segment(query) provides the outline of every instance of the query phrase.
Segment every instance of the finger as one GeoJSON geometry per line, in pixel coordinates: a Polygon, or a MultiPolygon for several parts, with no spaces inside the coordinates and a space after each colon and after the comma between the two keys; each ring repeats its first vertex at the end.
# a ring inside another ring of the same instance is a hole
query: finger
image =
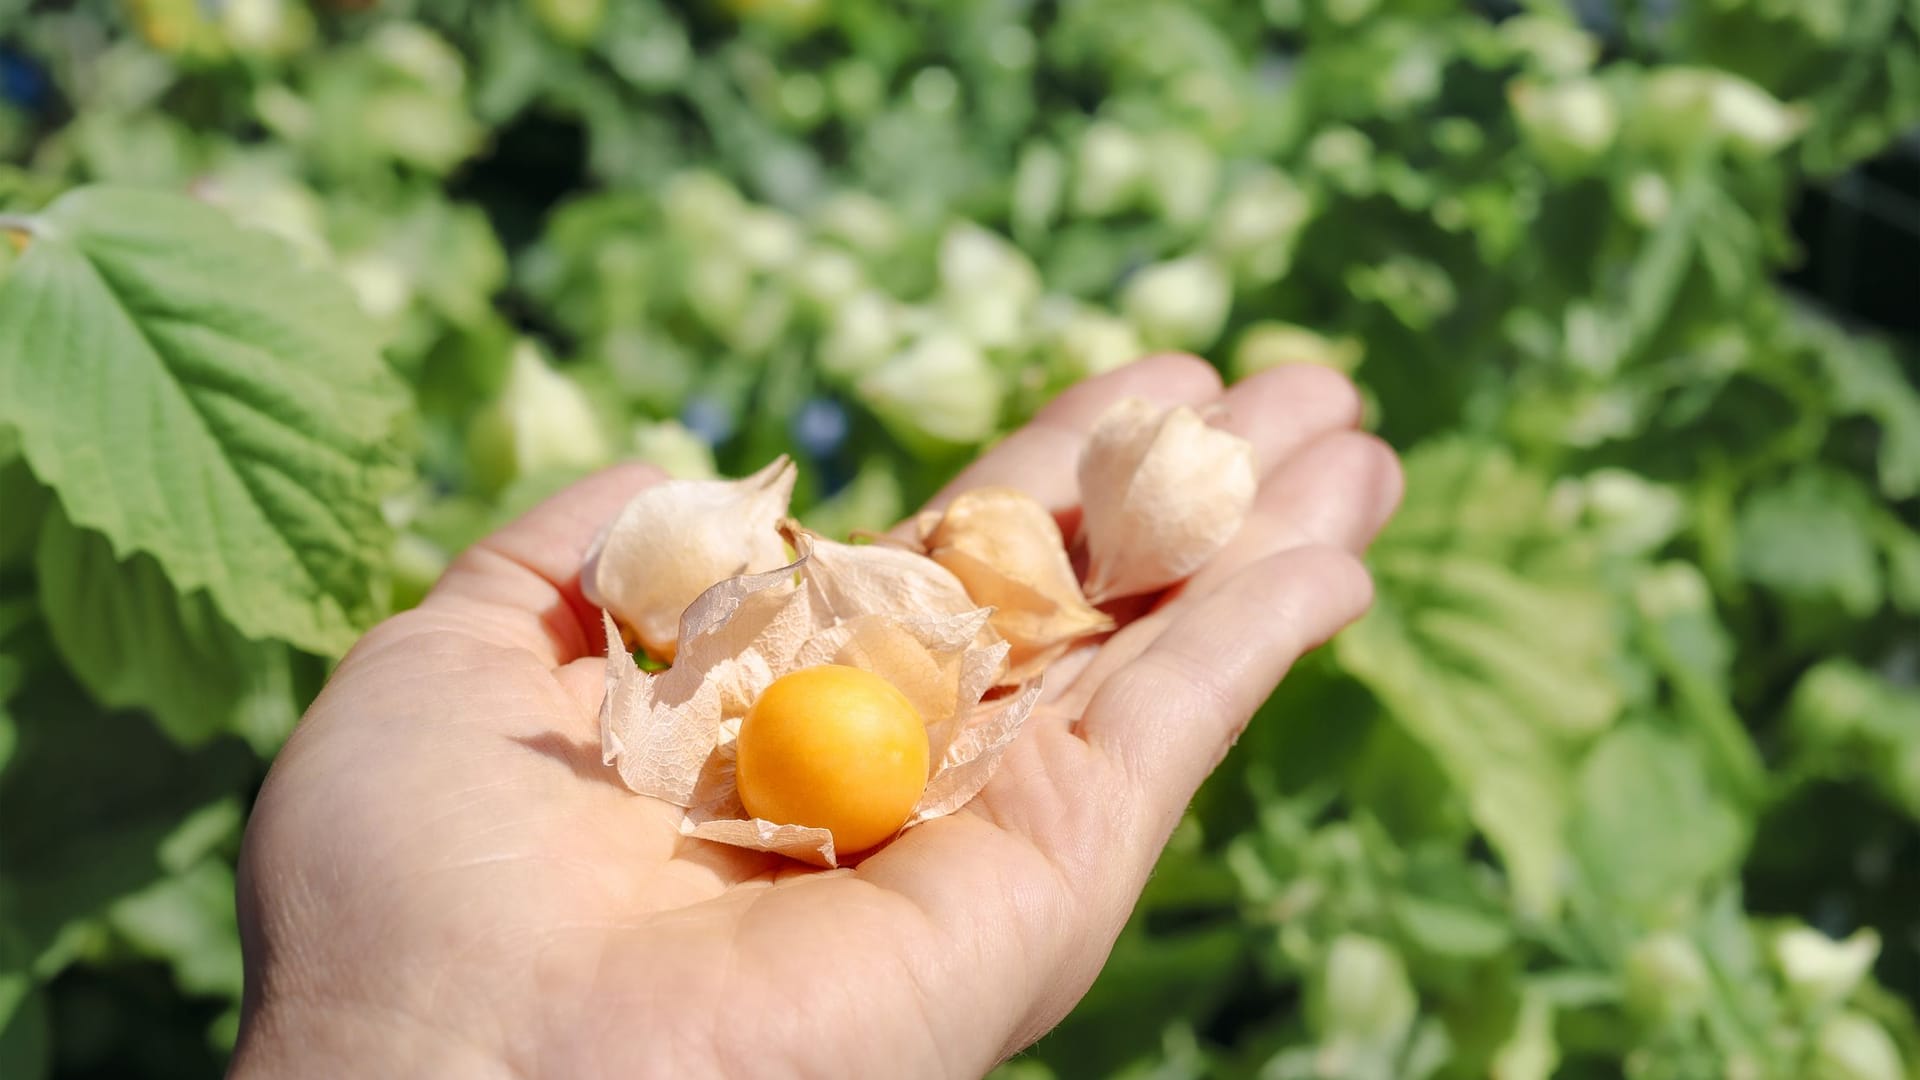
{"type": "Polygon", "coordinates": [[[1060,394],[1023,427],[1014,432],[962,472],[927,504],[936,510],[964,491],[987,486],[1017,487],[1057,512],[1079,503],[1077,471],[1081,448],[1094,423],[1114,404],[1128,397],[1141,397],[1168,405],[1180,404],[1201,405],[1218,399],[1222,385],[1218,374],[1208,363],[1187,354],[1167,354],[1150,357],[1074,386],[1060,394]]]}
{"type": "Polygon", "coordinates": [[[1247,439],[1254,447],[1257,472],[1262,476],[1323,435],[1358,427],[1362,414],[1362,400],[1352,381],[1335,370],[1314,364],[1291,364],[1270,369],[1236,383],[1220,398],[1221,415],[1213,420],[1215,425],[1247,439]]]}
{"type": "Polygon", "coordinates": [[[665,474],[651,465],[628,463],[597,472],[554,495],[457,556],[422,603],[422,610],[459,614],[463,628],[495,644],[532,650],[553,668],[581,657],[599,654],[605,648],[598,613],[581,595],[579,573],[589,547],[603,526],[638,492],[663,479],[665,474]]]}
{"type": "Polygon", "coordinates": [[[1245,521],[1233,539],[1190,579],[1171,602],[1129,624],[1089,657],[1070,685],[1061,679],[1060,705],[1069,711],[1086,704],[1106,680],[1130,667],[1184,609],[1223,589],[1235,587],[1236,575],[1255,562],[1298,547],[1327,546],[1357,554],[1363,551],[1397,507],[1404,484],[1398,459],[1386,445],[1372,436],[1351,432],[1340,432],[1315,440],[1267,476],[1245,521]]]}
{"type": "Polygon", "coordinates": [[[1229,543],[1192,577],[1185,589],[1189,594],[1210,592],[1254,561],[1290,548],[1318,544],[1336,546],[1357,554],[1364,551],[1398,506],[1405,483],[1397,456],[1384,442],[1368,434],[1344,431],[1318,438],[1266,475],[1242,526],[1229,543]]]}
{"type": "MultiPolygon", "coordinates": [[[[1326,435],[1355,428],[1362,418],[1362,401],[1356,386],[1345,376],[1321,365],[1290,364],[1270,369],[1235,383],[1217,401],[1219,414],[1211,419],[1217,426],[1247,439],[1254,447],[1257,472],[1265,475],[1326,435]]],[[[1097,649],[1074,649],[1054,663],[1050,672],[1048,697],[1052,700],[1068,700],[1072,689],[1089,666],[1097,662],[1097,649]]],[[[1132,635],[1136,640],[1151,640],[1151,633],[1132,635]]],[[[1110,657],[1109,666],[1118,661],[1110,657]]]]}
{"type": "MultiPolygon", "coordinates": [[[[1139,834],[1147,840],[1164,840],[1205,777],[1218,765],[1256,710],[1299,656],[1360,616],[1372,601],[1371,579],[1356,557],[1344,548],[1322,545],[1292,549],[1245,566],[1229,583],[1197,603],[1187,606],[1136,661],[1107,681],[1090,702],[1080,725],[1081,736],[1115,763],[1125,780],[1124,800],[1145,815],[1139,834]]],[[[1158,853],[1158,844],[1135,854],[1147,865],[1158,853]]]]}

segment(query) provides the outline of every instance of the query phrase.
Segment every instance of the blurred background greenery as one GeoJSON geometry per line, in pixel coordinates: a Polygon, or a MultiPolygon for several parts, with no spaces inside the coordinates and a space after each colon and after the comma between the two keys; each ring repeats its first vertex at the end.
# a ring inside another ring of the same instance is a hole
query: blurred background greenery
{"type": "MultiPolygon", "coordinates": [[[[411,389],[411,479],[385,501],[384,607],[409,605],[462,545],[584,470],[635,453],[687,476],[743,471],[782,451],[800,458],[804,516],[829,533],[890,522],[1060,387],[1156,348],[1197,350],[1234,376],[1299,361],[1350,371],[1366,391],[1370,424],[1407,456],[1407,506],[1374,555],[1378,610],[1296,671],[1196,803],[1098,985],[1065,1025],[1004,1071],[1008,1077],[1802,1077],[1896,1080],[1920,1068],[1920,395],[1911,348],[1920,326],[1920,10],[1917,0],[1106,0],[694,0],[334,0],[0,0],[0,209],[27,211],[88,180],[188,191],[344,276],[411,389]]],[[[332,658],[242,636],[210,608],[190,641],[124,633],[128,665],[184,656],[225,678],[119,679],[78,658],[34,554],[60,503],[7,444],[0,451],[0,1077],[205,1076],[221,1068],[241,986],[231,867],[250,794],[332,658]]],[[[169,589],[162,571],[99,551],[100,581],[169,589]]]]}

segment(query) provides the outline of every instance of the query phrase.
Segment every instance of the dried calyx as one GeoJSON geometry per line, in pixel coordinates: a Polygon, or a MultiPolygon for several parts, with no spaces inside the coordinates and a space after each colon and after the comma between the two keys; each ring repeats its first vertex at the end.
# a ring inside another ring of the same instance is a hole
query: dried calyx
{"type": "Polygon", "coordinates": [[[839,861],[831,832],[808,825],[751,818],[734,785],[735,745],[742,718],[776,678],[825,663],[851,666],[879,675],[904,695],[926,728],[931,775],[904,828],[959,810],[983,788],[1038,699],[1044,669],[1075,644],[1111,630],[1115,623],[1093,603],[1163,589],[1192,573],[1226,543],[1249,508],[1255,484],[1252,451],[1243,439],[1209,427],[1194,411],[1128,400],[1104,415],[1089,438],[1079,469],[1089,576],[1084,594],[1055,515],[1031,497],[1009,488],[977,489],[915,519],[909,538],[884,544],[847,545],[813,534],[785,516],[795,472],[785,457],[740,481],[675,481],[648,488],[627,505],[596,541],[582,574],[587,598],[605,608],[610,655],[601,723],[604,757],[633,791],[684,807],[684,834],[832,866],[839,861]],[[614,643],[628,637],[672,667],[656,675],[619,660],[614,643]]]}
{"type": "Polygon", "coordinates": [[[942,512],[928,512],[916,520],[921,551],[957,578],[975,601],[994,608],[988,625],[1010,644],[1008,683],[1036,676],[1076,640],[1112,630],[1114,620],[1088,603],[1071,565],[1057,520],[1042,504],[1017,489],[992,487],[962,493],[942,512]]]}
{"type": "Polygon", "coordinates": [[[1237,530],[1251,506],[1258,485],[1253,450],[1247,440],[1208,425],[1193,409],[1182,407],[1163,411],[1144,401],[1129,398],[1104,414],[1091,433],[1078,468],[1084,513],[1083,528],[1089,555],[1087,594],[1095,603],[1160,590],[1189,576],[1223,547],[1237,530]]]}
{"type": "Polygon", "coordinates": [[[680,481],[658,484],[639,493],[602,532],[590,549],[581,575],[585,599],[615,614],[651,656],[671,663],[676,656],[679,616],[706,590],[726,578],[772,570],[789,561],[776,526],[786,514],[797,472],[791,461],[783,455],[755,474],[738,481],[680,481]]]}
{"type": "MultiPolygon", "coordinates": [[[[1011,696],[984,703],[982,697],[1004,670],[1007,645],[982,634],[991,612],[972,605],[958,583],[932,562],[891,548],[842,545],[788,526],[800,556],[774,572],[731,578],[706,591],[681,621],[680,659],[666,672],[651,676],[632,664],[610,663],[602,722],[603,750],[631,789],[687,808],[681,830],[689,835],[783,854],[829,867],[837,862],[832,834],[824,829],[751,819],[740,802],[732,780],[739,720],[774,680],[794,670],[824,664],[842,664],[872,671],[901,691],[926,726],[933,774],[907,825],[952,812],[978,792],[1039,695],[1037,680],[1011,696]],[[892,601],[897,594],[929,601],[925,607],[908,607],[892,601]]],[[[618,635],[608,616],[609,641],[618,635]]]]}

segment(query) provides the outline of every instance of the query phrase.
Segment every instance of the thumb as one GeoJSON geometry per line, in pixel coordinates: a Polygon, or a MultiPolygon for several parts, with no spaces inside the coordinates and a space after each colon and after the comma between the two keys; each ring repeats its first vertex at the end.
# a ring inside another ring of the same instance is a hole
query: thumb
{"type": "Polygon", "coordinates": [[[600,471],[560,491],[457,556],[421,604],[422,609],[463,614],[470,632],[502,646],[531,648],[551,667],[559,667],[579,658],[598,654],[603,644],[599,615],[581,594],[580,569],[595,537],[633,496],[666,478],[660,468],[631,462],[600,471]]]}

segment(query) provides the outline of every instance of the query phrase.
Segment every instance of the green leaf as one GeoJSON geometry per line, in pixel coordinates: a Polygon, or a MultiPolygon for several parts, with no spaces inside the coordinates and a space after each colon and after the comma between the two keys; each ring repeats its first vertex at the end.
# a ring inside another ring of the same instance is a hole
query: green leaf
{"type": "Polygon", "coordinates": [[[1865,778],[1914,819],[1920,822],[1920,690],[1897,684],[1846,659],[1828,659],[1808,671],[1795,686],[1788,708],[1787,727],[1803,768],[1835,778],[1865,778]]]}
{"type": "Polygon", "coordinates": [[[1378,542],[1374,562],[1379,598],[1372,614],[1334,640],[1335,656],[1437,760],[1469,805],[1471,816],[1506,862],[1520,907],[1532,913],[1550,913],[1561,899],[1559,867],[1574,770],[1581,744],[1612,721],[1621,701],[1610,667],[1619,644],[1611,601],[1581,569],[1577,541],[1545,531],[1546,499],[1543,479],[1518,468],[1502,452],[1466,441],[1426,445],[1407,458],[1408,509],[1378,542]]]}
{"type": "Polygon", "coordinates": [[[25,970],[0,970],[0,1075],[12,1080],[37,1080],[48,1075],[51,1063],[52,1037],[44,994],[25,970]]]}
{"type": "Polygon", "coordinates": [[[1736,527],[1739,566],[1744,577],[1794,600],[1832,603],[1851,616],[1862,617],[1873,613],[1882,602],[1882,576],[1873,540],[1875,502],[1855,477],[1811,464],[1798,469],[1780,483],[1754,493],[1740,507],[1736,527]]]}
{"type": "Polygon", "coordinates": [[[1137,917],[1116,943],[1109,960],[1078,1009],[1030,1050],[1037,1059],[1075,1070],[1068,1075],[1110,1075],[1132,1060],[1155,1053],[1166,1026],[1206,1015],[1231,988],[1235,977],[1246,966],[1247,942],[1243,929],[1229,921],[1191,932],[1161,936],[1147,934],[1137,917]]]}
{"type": "MultiPolygon", "coordinates": [[[[1475,830],[1465,801],[1456,792],[1452,777],[1441,767],[1430,750],[1403,725],[1392,723],[1367,723],[1361,717],[1336,724],[1326,723],[1323,714],[1311,713],[1297,720],[1293,726],[1350,730],[1365,740],[1344,775],[1343,795],[1350,807],[1373,818],[1397,841],[1409,845],[1425,838],[1460,843],[1475,830]]],[[[1312,757],[1289,765],[1296,769],[1313,767],[1312,757]]],[[[1356,695],[1367,695],[1367,690],[1346,679],[1356,695]]],[[[1319,744],[1324,748],[1336,735],[1329,733],[1319,744]]]]}
{"type": "Polygon", "coordinates": [[[1887,497],[1900,500],[1920,493],[1920,392],[1887,348],[1851,336],[1823,324],[1815,336],[1815,354],[1823,361],[1834,386],[1834,403],[1840,411],[1869,415],[1881,425],[1878,461],[1880,488],[1887,497]]]}
{"type": "Polygon", "coordinates": [[[1592,750],[1578,778],[1577,808],[1570,831],[1572,848],[1583,873],[1585,887],[1610,900],[1611,906],[1652,918],[1682,911],[1700,885],[1732,869],[1744,851],[1748,828],[1744,815],[1715,791],[1704,760],[1692,743],[1640,722],[1616,728],[1592,750]]]}
{"type": "Polygon", "coordinates": [[[23,653],[10,638],[24,626],[32,622],[38,612],[30,599],[0,601],[0,777],[4,776],[19,742],[19,721],[12,713],[12,702],[25,686],[29,665],[29,656],[23,653]]]}
{"type": "Polygon", "coordinates": [[[20,738],[13,762],[0,778],[0,822],[32,822],[31,828],[0,827],[0,908],[13,941],[41,978],[50,977],[69,961],[74,935],[101,917],[113,902],[181,872],[230,841],[238,826],[235,797],[258,782],[259,767],[252,754],[235,740],[219,740],[194,751],[181,750],[138,714],[100,712],[71,684],[57,678],[39,678],[15,701],[20,738]]]}
{"type": "Polygon", "coordinates": [[[1698,225],[1711,194],[1713,180],[1698,157],[1685,165],[1676,201],[1637,256],[1631,273],[1626,275],[1624,307],[1631,345],[1638,348],[1651,339],[1681,296],[1685,276],[1694,263],[1700,232],[1698,225]]]}
{"type": "Polygon", "coordinates": [[[1887,558],[1887,588],[1889,600],[1900,610],[1910,615],[1920,615],[1920,532],[1911,531],[1890,512],[1881,518],[1880,540],[1887,558]]]}
{"type": "Polygon", "coordinates": [[[6,507],[6,513],[0,515],[0,573],[28,561],[36,543],[41,519],[50,500],[46,488],[37,482],[22,460],[15,458],[0,463],[0,506],[6,507]]]}
{"type": "Polygon", "coordinates": [[[339,244],[345,249],[371,248],[404,272],[411,287],[430,308],[456,326],[474,326],[491,314],[491,298],[506,280],[506,259],[484,213],[476,207],[420,196],[402,210],[345,222],[339,244]]]}
{"type": "Polygon", "coordinates": [[[1709,894],[1692,935],[1713,976],[1715,991],[1708,1000],[1706,1019],[1717,1043],[1749,1053],[1777,1034],[1782,1025],[1779,985],[1769,974],[1753,921],[1746,916],[1743,897],[1737,884],[1731,883],[1709,894]]]}
{"type": "Polygon", "coordinates": [[[1673,690],[1676,708],[1702,737],[1719,780],[1749,805],[1760,796],[1765,782],[1765,766],[1731,700],[1730,675],[1735,645],[1715,610],[1710,587],[1698,568],[1687,562],[1673,561],[1639,569],[1633,583],[1638,639],[1643,654],[1657,667],[1673,690]]]}
{"type": "Polygon", "coordinates": [[[184,591],[205,590],[221,613],[249,637],[281,639],[320,654],[342,652],[381,609],[380,567],[392,540],[377,501],[397,480],[396,425],[408,398],[375,349],[372,331],[341,282],[299,263],[292,250],[266,234],[242,229],[211,208],[181,197],[125,189],[87,188],[68,194],[34,221],[35,237],[0,296],[0,422],[17,427],[24,456],[39,479],[54,489],[72,522],[106,535],[118,555],[145,552],[184,591]]]}
{"type": "Polygon", "coordinates": [[[1460,903],[1433,899],[1409,893],[1397,896],[1391,902],[1391,911],[1396,927],[1411,942],[1427,952],[1444,957],[1474,959],[1490,957],[1507,947],[1513,937],[1511,925],[1498,913],[1460,903]]]}
{"type": "Polygon", "coordinates": [[[262,735],[269,747],[290,730],[296,717],[289,648],[281,643],[249,640],[216,612],[206,593],[177,594],[158,563],[144,554],[117,561],[105,536],[76,528],[57,513],[47,516],[39,546],[37,566],[40,601],[49,632],[72,673],[108,708],[150,708],[159,726],[176,741],[189,746],[226,731],[262,735]]]}
{"type": "Polygon", "coordinates": [[[1248,966],[1248,937],[1245,928],[1232,917],[1233,882],[1209,857],[1191,850],[1198,834],[1183,828],[1159,862],[1154,878],[1188,879],[1185,885],[1167,881],[1150,888],[1113,947],[1110,958],[1077,1010],[1030,1050],[1031,1055],[1069,1075],[1113,1075],[1131,1061],[1155,1056],[1166,1028],[1187,1021],[1199,1022],[1213,1010],[1248,966]],[[1170,916],[1175,928],[1156,930],[1157,912],[1170,916]],[[1196,890],[1191,879],[1206,878],[1196,890]]]}
{"type": "Polygon", "coordinates": [[[18,724],[9,709],[9,701],[19,689],[24,679],[23,667],[15,656],[0,654],[0,775],[4,773],[18,743],[18,724]]]}
{"type": "Polygon", "coordinates": [[[235,881],[232,868],[218,859],[202,860],[182,874],[165,878],[141,891],[116,902],[107,913],[108,924],[142,954],[169,962],[180,989],[193,994],[216,995],[238,1000],[242,987],[242,962],[234,902],[235,881]]]}

